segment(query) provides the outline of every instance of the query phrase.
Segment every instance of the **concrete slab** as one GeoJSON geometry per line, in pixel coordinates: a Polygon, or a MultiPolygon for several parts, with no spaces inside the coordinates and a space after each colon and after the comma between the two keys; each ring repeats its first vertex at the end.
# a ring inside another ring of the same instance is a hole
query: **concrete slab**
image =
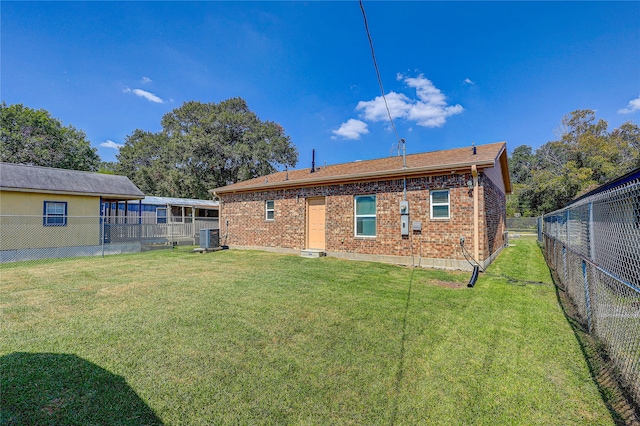
{"type": "Polygon", "coordinates": [[[306,250],[302,250],[300,255],[301,257],[312,258],[319,258],[323,256],[326,256],[326,254],[323,250],[311,249],[304,249],[306,250]]]}

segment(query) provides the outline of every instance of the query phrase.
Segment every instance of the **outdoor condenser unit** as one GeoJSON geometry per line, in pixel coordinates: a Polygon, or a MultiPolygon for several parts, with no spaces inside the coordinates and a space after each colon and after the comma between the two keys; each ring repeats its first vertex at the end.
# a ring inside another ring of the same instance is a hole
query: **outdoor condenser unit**
{"type": "Polygon", "coordinates": [[[219,247],[220,243],[219,238],[219,229],[200,229],[200,248],[207,249],[215,248],[219,247]]]}

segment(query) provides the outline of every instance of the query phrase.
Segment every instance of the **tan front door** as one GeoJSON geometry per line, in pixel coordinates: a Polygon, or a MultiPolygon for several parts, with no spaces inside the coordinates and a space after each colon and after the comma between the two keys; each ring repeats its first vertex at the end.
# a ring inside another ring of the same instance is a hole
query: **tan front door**
{"type": "Polygon", "coordinates": [[[306,248],[324,250],[325,248],[325,198],[313,198],[307,199],[308,219],[307,229],[308,247],[306,248]]]}

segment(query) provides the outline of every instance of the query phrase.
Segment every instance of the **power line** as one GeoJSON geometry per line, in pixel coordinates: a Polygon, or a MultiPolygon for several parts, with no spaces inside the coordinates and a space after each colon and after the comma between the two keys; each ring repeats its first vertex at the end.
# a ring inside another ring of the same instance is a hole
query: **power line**
{"type": "Polygon", "coordinates": [[[393,130],[397,140],[398,140],[398,148],[400,143],[401,138],[400,138],[393,120],[389,109],[384,90],[382,81],[376,59],[374,49],[373,42],[370,33],[367,19],[364,7],[362,0],[360,0],[359,4],[361,9],[364,21],[365,28],[370,45],[372,58],[378,81],[382,96],[389,119],[393,130]]]}

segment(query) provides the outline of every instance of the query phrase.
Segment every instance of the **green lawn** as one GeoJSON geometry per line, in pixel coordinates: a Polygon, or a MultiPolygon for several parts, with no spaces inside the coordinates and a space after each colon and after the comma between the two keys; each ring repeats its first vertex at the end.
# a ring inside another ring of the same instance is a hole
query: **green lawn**
{"type": "Polygon", "coordinates": [[[534,240],[519,239],[508,248],[470,290],[465,286],[470,274],[425,270],[329,258],[313,259],[249,251],[224,251],[202,255],[181,249],[99,258],[85,258],[26,265],[0,266],[1,282],[2,331],[0,340],[2,424],[179,424],[190,425],[213,424],[462,424],[583,425],[615,424],[591,376],[581,348],[557,301],[551,278],[534,240]],[[507,281],[502,274],[547,285],[507,281]]]}

